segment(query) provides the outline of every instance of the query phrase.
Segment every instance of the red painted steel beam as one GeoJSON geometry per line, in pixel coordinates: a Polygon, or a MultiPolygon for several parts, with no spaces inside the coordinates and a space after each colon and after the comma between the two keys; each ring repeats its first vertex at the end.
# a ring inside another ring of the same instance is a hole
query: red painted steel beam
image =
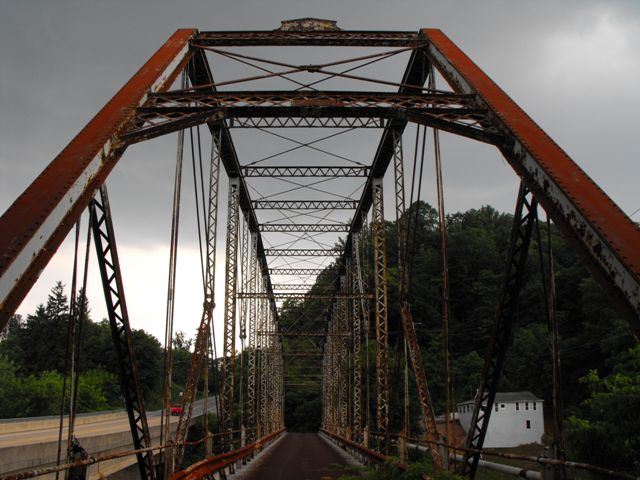
{"type": "Polygon", "coordinates": [[[190,57],[189,41],[198,33],[193,29],[184,29],[176,31],[150,59],[97,114],[33,182],[0,218],[0,331],[28,292],[96,191],[102,184],[128,146],[119,140],[119,135],[133,117],[137,108],[146,101],[148,93],[163,91],[169,88],[190,57]]]}
{"type": "Polygon", "coordinates": [[[640,229],[598,186],[545,132],[441,31],[437,29],[423,29],[422,33],[428,41],[427,51],[435,66],[457,92],[477,95],[481,106],[489,108],[495,115],[494,125],[514,143],[500,147],[506,159],[535,195],[557,225],[569,236],[602,286],[612,294],[621,312],[627,319],[636,336],[640,337],[640,229]]]}

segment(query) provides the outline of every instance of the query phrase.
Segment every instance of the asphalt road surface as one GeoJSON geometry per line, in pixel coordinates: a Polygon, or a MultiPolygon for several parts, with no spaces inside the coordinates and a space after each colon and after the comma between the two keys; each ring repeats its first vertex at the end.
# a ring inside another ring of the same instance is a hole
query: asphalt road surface
{"type": "Polygon", "coordinates": [[[344,455],[317,434],[311,433],[286,433],[283,438],[256,458],[246,469],[233,478],[239,480],[269,479],[274,480],[321,480],[336,479],[347,473],[345,467],[350,463],[344,455]]]}
{"type": "MultiPolygon", "coordinates": [[[[5,448],[10,446],[29,445],[46,442],[57,441],[58,437],[58,427],[48,427],[46,428],[12,433],[0,434],[0,448],[5,448]]],[[[100,421],[100,417],[96,417],[96,422],[78,425],[75,428],[75,435],[80,439],[88,437],[121,432],[130,430],[128,418],[125,414],[122,418],[111,419],[100,421]]],[[[148,412],[148,422],[150,428],[160,424],[161,416],[159,411],[148,412]]],[[[203,400],[199,400],[194,403],[193,418],[203,414],[203,400]]],[[[215,402],[210,398],[208,411],[215,411],[215,402]]],[[[179,417],[177,416],[171,416],[172,423],[177,422],[179,417]]],[[[66,427],[63,430],[63,439],[66,439],[66,427]]]]}

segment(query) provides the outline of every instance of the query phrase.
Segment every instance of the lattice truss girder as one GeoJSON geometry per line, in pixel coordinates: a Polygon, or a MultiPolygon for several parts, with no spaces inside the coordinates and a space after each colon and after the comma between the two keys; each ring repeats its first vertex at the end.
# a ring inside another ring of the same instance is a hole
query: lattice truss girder
{"type": "MultiPolygon", "coordinates": [[[[374,118],[381,127],[387,125],[378,119],[410,119],[417,123],[428,125],[491,143],[498,143],[502,138],[488,120],[488,110],[476,107],[473,95],[462,95],[451,93],[426,93],[418,95],[409,93],[327,92],[298,91],[294,92],[230,92],[202,93],[190,91],[176,91],[150,96],[146,104],[137,111],[137,116],[132,126],[122,137],[128,142],[133,143],[169,133],[177,130],[207,122],[223,122],[228,127],[234,127],[237,123],[225,120],[278,118],[282,119],[307,118],[326,119],[349,118],[374,118]]],[[[324,127],[354,127],[352,123],[326,123],[317,125],[324,127]]],[[[288,120],[283,126],[291,129],[297,125],[288,120]]],[[[298,126],[305,127],[315,126],[303,122],[298,126]]],[[[248,126],[245,122],[239,121],[238,126],[248,126]]],[[[275,123],[264,126],[277,127],[275,123]]]]}

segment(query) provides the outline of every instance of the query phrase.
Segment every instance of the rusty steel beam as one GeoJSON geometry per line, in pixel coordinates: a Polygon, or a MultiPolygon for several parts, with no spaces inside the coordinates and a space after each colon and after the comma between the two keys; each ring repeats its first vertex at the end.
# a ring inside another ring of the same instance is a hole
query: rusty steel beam
{"type": "Polygon", "coordinates": [[[296,276],[317,275],[321,274],[325,269],[303,268],[272,268],[268,270],[270,275],[292,275],[296,276]]]}
{"type": "Polygon", "coordinates": [[[292,223],[284,224],[266,223],[260,225],[260,232],[308,232],[321,233],[344,232],[349,232],[349,224],[339,223],[326,223],[306,224],[292,223]]]}
{"type": "MultiPolygon", "coordinates": [[[[434,93],[410,92],[405,89],[398,92],[308,91],[255,91],[195,92],[183,90],[150,96],[148,102],[138,110],[136,125],[126,133],[125,137],[131,144],[204,123],[229,123],[230,119],[251,118],[342,118],[366,118],[387,119],[384,123],[390,123],[394,120],[409,121],[434,127],[445,131],[492,144],[503,142],[504,138],[495,132],[488,122],[486,109],[474,106],[474,97],[449,93],[434,93]]],[[[309,127],[303,122],[301,127],[309,127]]]]}
{"type": "Polygon", "coordinates": [[[428,42],[427,49],[432,62],[456,92],[477,95],[479,107],[488,108],[492,113],[492,124],[510,141],[499,146],[501,151],[511,166],[527,185],[553,220],[573,243],[598,281],[612,296],[620,312],[627,320],[636,336],[640,337],[640,241],[640,229],[550,137],[439,29],[423,29],[422,33],[428,42]]]}
{"type": "Polygon", "coordinates": [[[0,331],[24,298],[64,239],[71,227],[89,203],[94,192],[100,187],[127,147],[127,143],[121,140],[121,135],[133,117],[137,108],[147,100],[149,93],[163,91],[169,88],[190,57],[189,42],[197,32],[193,29],[183,29],[175,32],[150,59],[98,113],[33,182],[0,218],[0,331]]]}
{"type": "Polygon", "coordinates": [[[346,47],[350,46],[369,47],[410,47],[420,45],[420,40],[416,32],[401,31],[298,31],[274,30],[272,31],[237,31],[215,32],[200,32],[192,42],[193,47],[250,46],[339,46],[346,47]]]}

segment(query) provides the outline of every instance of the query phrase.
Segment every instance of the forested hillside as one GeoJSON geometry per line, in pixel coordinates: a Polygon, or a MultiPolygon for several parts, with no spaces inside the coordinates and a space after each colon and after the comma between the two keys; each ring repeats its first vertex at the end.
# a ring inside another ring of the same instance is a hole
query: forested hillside
{"type": "MultiPolygon", "coordinates": [[[[66,368],[69,301],[62,283],[58,282],[52,289],[46,303],[38,306],[35,312],[24,318],[18,315],[13,317],[3,332],[0,344],[0,383],[2,387],[0,397],[0,418],[58,415],[60,411],[60,401],[66,368]]],[[[84,302],[84,321],[79,332],[80,341],[78,407],[78,413],[124,408],[118,377],[118,368],[108,321],[104,319],[97,323],[92,321],[88,302],[84,302]]],[[[163,349],[157,339],[143,330],[132,330],[132,336],[137,359],[142,390],[149,409],[160,408],[162,391],[163,365],[163,349]]],[[[190,343],[182,332],[178,332],[174,340],[173,367],[175,378],[184,379],[190,363],[190,343]]],[[[176,392],[182,390],[179,382],[174,388],[176,392]]]]}
{"type": "MultiPolygon", "coordinates": [[[[552,225],[551,240],[554,258],[563,388],[568,443],[573,457],[594,463],[630,470],[640,456],[640,421],[631,413],[640,410],[640,348],[627,325],[610,305],[609,300],[577,257],[573,249],[552,225]]],[[[456,402],[472,399],[479,384],[485,349],[490,336],[504,274],[506,254],[513,217],[486,206],[447,216],[450,290],[450,345],[456,402]]],[[[534,236],[530,249],[525,282],[520,301],[513,341],[499,391],[529,390],[544,399],[549,420],[552,414],[551,359],[539,254],[547,262],[546,225],[541,223],[542,249],[534,236]]],[[[444,390],[441,300],[442,276],[437,211],[421,202],[415,249],[412,256],[413,270],[410,302],[436,412],[444,413],[444,390]]],[[[402,336],[398,304],[396,222],[388,222],[386,230],[388,265],[390,341],[391,349],[392,431],[400,431],[402,424],[402,336]]],[[[283,326],[295,324],[301,330],[317,330],[323,319],[318,301],[308,301],[300,305],[288,305],[280,316],[283,326]]],[[[287,409],[287,426],[306,429],[319,425],[319,409],[287,409]]],[[[319,404],[319,387],[287,388],[287,406],[319,404]]],[[[288,382],[305,383],[295,375],[316,359],[301,359],[288,366],[288,382]]],[[[370,385],[374,385],[374,347],[371,341],[369,348],[370,385]]],[[[321,277],[319,284],[325,284],[335,278],[335,265],[321,277]]],[[[419,418],[418,405],[414,401],[410,406],[415,429],[419,418]]],[[[302,340],[287,339],[285,345],[302,348],[302,340]]],[[[411,381],[411,393],[415,400],[415,387],[411,381]]],[[[371,409],[375,394],[371,393],[371,409]]]]}

